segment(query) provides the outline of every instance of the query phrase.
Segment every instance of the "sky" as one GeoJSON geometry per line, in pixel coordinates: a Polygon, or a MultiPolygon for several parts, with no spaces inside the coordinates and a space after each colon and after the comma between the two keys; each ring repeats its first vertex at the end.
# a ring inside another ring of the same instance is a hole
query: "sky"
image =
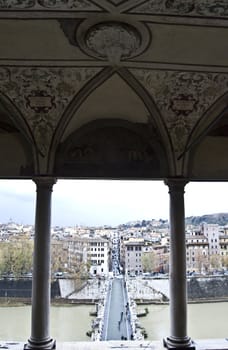
{"type": "MultiPolygon", "coordinates": [[[[86,225],[90,226],[109,225],[114,226],[136,220],[165,219],[169,219],[169,202],[168,187],[161,181],[135,181],[81,180],[60,180],[53,186],[52,205],[52,226],[67,226],[86,225]]],[[[20,224],[34,224],[35,216],[36,185],[30,180],[0,180],[0,223],[6,223],[11,220],[20,224]]],[[[224,212],[228,212],[228,183],[195,183],[191,182],[186,185],[185,190],[185,217],[224,212]]]]}

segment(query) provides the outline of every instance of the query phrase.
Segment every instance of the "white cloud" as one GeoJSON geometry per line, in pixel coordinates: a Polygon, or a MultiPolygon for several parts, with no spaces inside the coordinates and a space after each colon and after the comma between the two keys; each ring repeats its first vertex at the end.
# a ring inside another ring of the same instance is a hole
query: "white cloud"
{"type": "Polygon", "coordinates": [[[102,180],[94,181],[77,180],[70,182],[65,181],[57,183],[53,196],[53,215],[59,211],[60,207],[65,209],[65,215],[74,219],[74,223],[87,223],[96,225],[101,224],[117,224],[132,220],[142,219],[161,218],[161,213],[166,207],[166,218],[168,214],[168,205],[167,201],[168,195],[168,190],[164,184],[160,182],[138,181],[108,181],[102,180]]]}
{"type": "MultiPolygon", "coordinates": [[[[133,220],[160,218],[167,219],[169,215],[169,202],[168,187],[161,181],[127,181],[83,180],[59,180],[53,188],[52,207],[52,221],[53,225],[69,225],[86,224],[90,225],[109,224],[115,225],[133,220]]],[[[35,200],[36,194],[36,186],[32,181],[12,180],[0,180],[0,222],[6,222],[11,218],[20,223],[34,223],[35,200]]],[[[222,212],[228,212],[228,183],[192,183],[186,184],[185,193],[185,210],[186,216],[199,215],[222,212]]]]}

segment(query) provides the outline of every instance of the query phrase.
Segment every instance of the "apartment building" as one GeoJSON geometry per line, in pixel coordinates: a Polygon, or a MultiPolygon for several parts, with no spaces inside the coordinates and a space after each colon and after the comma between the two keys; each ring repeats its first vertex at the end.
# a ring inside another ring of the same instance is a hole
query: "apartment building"
{"type": "Polygon", "coordinates": [[[186,234],[186,266],[188,271],[197,271],[201,272],[205,271],[208,267],[209,261],[209,245],[208,238],[200,233],[195,233],[197,234],[186,234]]]}
{"type": "Polygon", "coordinates": [[[228,256],[228,234],[222,234],[224,235],[220,235],[219,239],[220,245],[220,255],[224,257],[227,256],[228,256]]]}
{"type": "Polygon", "coordinates": [[[85,272],[87,271],[92,275],[107,275],[109,270],[109,241],[99,237],[95,238],[80,237],[76,237],[70,240],[54,241],[52,243],[52,255],[53,267],[55,270],[64,269],[72,273],[77,272],[80,267],[84,266],[85,272]]]}
{"type": "Polygon", "coordinates": [[[217,224],[212,224],[202,223],[201,226],[201,234],[205,236],[208,240],[208,244],[209,254],[211,256],[220,254],[219,235],[220,235],[219,229],[219,225],[217,224]]]}
{"type": "Polygon", "coordinates": [[[86,262],[90,265],[90,269],[89,271],[91,275],[96,276],[107,276],[109,272],[109,256],[110,256],[109,252],[110,250],[109,245],[109,241],[105,239],[99,237],[96,237],[92,238],[88,238],[85,240],[86,244],[86,262]]]}
{"type": "Polygon", "coordinates": [[[140,274],[143,272],[142,261],[142,252],[144,245],[144,239],[142,238],[129,238],[129,240],[124,241],[124,245],[125,267],[125,273],[132,276],[140,274]]]}

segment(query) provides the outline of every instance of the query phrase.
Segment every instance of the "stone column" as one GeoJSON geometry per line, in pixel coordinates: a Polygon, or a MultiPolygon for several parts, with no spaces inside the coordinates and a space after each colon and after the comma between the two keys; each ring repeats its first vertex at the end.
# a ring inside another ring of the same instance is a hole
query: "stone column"
{"type": "Polygon", "coordinates": [[[169,275],[170,283],[170,313],[171,335],[164,340],[164,346],[170,349],[176,349],[195,348],[191,340],[187,335],[187,291],[186,268],[186,254],[185,231],[185,221],[184,198],[184,188],[187,182],[182,179],[171,179],[166,181],[169,188],[170,200],[170,260],[169,269],[170,277],[169,275]]]}
{"type": "Polygon", "coordinates": [[[50,232],[51,224],[51,202],[52,188],[56,181],[54,178],[48,178],[42,177],[33,179],[37,187],[36,207],[35,228],[34,250],[33,265],[32,297],[32,313],[31,336],[26,345],[25,343],[25,349],[55,349],[55,341],[50,338],[49,331],[50,298],[50,254],[51,236],[50,232]]]}

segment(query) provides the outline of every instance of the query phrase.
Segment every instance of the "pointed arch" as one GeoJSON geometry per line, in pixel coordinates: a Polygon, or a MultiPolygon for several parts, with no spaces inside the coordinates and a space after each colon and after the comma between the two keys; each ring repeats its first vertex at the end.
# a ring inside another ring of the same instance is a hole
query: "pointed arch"
{"type": "Polygon", "coordinates": [[[160,146],[167,163],[166,170],[167,175],[175,173],[175,163],[173,159],[172,144],[163,120],[152,98],[149,94],[130,72],[125,68],[115,68],[107,67],[99,73],[81,89],[71,102],[60,121],[58,125],[52,142],[49,160],[50,167],[48,172],[51,172],[54,165],[55,153],[66,128],[79,109],[86,101],[89,96],[98,88],[107,81],[115,74],[116,74],[128,85],[129,89],[133,91],[148,112],[147,121],[148,129],[152,130],[153,137],[156,133],[157,140],[159,138],[160,146]],[[171,159],[171,162],[167,161],[171,159]]]}
{"type": "MultiPolygon", "coordinates": [[[[6,175],[18,177],[31,177],[37,164],[37,160],[35,148],[35,144],[32,133],[26,121],[21,112],[17,107],[7,95],[0,91],[0,106],[1,111],[0,120],[0,127],[1,131],[0,138],[1,147],[5,148],[5,154],[7,155],[4,159],[5,166],[8,161],[8,174],[6,169],[0,175],[4,176],[6,175]],[[15,164],[11,165],[10,166],[10,162],[15,164]]],[[[0,151],[0,158],[2,155],[0,151]]]]}
{"type": "Polygon", "coordinates": [[[216,100],[198,121],[189,136],[184,153],[180,156],[184,158],[184,163],[190,178],[195,176],[200,177],[200,173],[204,179],[208,175],[208,179],[213,178],[219,180],[219,178],[224,179],[222,174],[225,170],[225,165],[223,153],[225,154],[227,149],[228,144],[227,142],[226,148],[223,152],[226,140],[228,141],[228,135],[217,135],[215,131],[221,123],[228,125],[228,91],[216,100]],[[207,163],[202,162],[206,148],[210,147],[209,139],[213,140],[214,145],[218,146],[217,152],[214,155],[215,147],[212,147],[212,152],[210,152],[210,158],[207,157],[207,163]],[[204,165],[205,170],[202,174],[202,166],[199,166],[199,159],[204,165]],[[219,162],[224,164],[224,168],[219,165],[219,162]],[[214,169],[216,164],[217,168],[216,175],[214,169]],[[207,142],[205,150],[203,150],[205,146],[207,142]]]}

